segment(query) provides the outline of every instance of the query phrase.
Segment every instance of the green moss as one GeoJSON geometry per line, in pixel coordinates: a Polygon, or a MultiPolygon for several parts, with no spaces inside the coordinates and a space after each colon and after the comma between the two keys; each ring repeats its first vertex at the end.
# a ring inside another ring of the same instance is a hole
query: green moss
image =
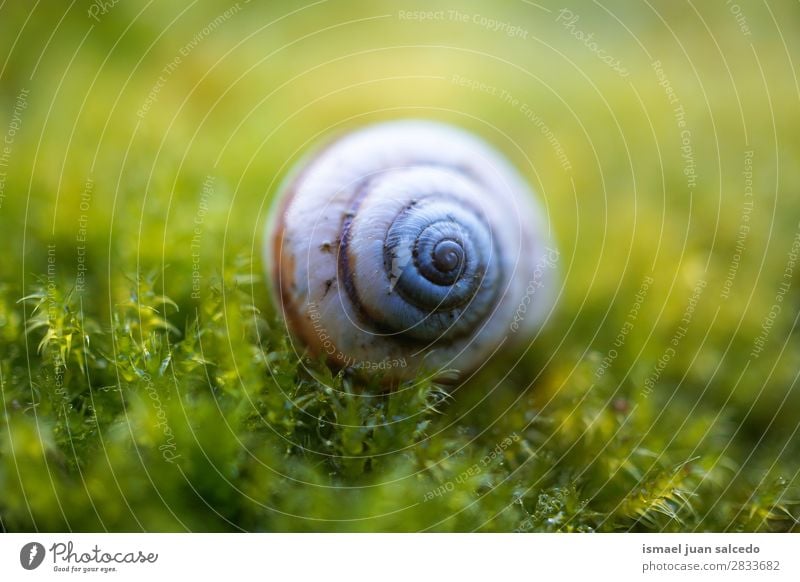
{"type": "Polygon", "coordinates": [[[104,329],[81,309],[78,295],[43,289],[10,306],[5,292],[2,303],[6,324],[21,327],[23,305],[27,305],[29,357],[4,358],[4,413],[0,455],[5,496],[0,507],[6,529],[131,529],[366,530],[607,531],[630,530],[790,530],[796,527],[796,509],[787,483],[736,464],[744,450],[729,421],[707,411],[690,410],[682,400],[664,402],[594,377],[598,356],[590,353],[562,388],[560,372],[552,370],[530,389],[520,389],[517,379],[505,379],[487,398],[479,387],[499,370],[495,367],[453,396],[430,382],[410,383],[391,393],[382,392],[378,380],[367,382],[295,355],[279,322],[258,312],[241,280],[250,268],[243,260],[235,271],[211,285],[200,302],[188,307],[184,332],[177,331],[178,306],[155,290],[157,279],[141,276],[114,307],[111,329],[104,329]],[[8,381],[29,372],[32,381],[8,381]]]}

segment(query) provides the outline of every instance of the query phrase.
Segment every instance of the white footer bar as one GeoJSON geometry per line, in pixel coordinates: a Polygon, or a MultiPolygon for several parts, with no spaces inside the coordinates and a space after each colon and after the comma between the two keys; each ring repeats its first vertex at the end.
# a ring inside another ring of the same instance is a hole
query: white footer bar
{"type": "Polygon", "coordinates": [[[0,534],[0,580],[185,580],[188,575],[207,580],[249,580],[243,576],[258,575],[258,580],[366,581],[370,582],[448,580],[585,580],[602,579],[625,580],[800,580],[800,537],[788,534],[182,534],[0,534]]]}

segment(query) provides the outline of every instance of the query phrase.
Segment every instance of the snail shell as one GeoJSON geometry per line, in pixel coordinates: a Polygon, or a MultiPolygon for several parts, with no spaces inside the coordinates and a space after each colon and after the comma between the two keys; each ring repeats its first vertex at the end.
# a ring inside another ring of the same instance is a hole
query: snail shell
{"type": "Polygon", "coordinates": [[[406,120],[375,124],[341,137],[301,163],[284,185],[272,212],[265,239],[265,264],[288,328],[315,354],[324,354],[333,366],[383,370],[384,378],[402,381],[423,372],[448,371],[463,374],[479,366],[496,351],[535,330],[553,306],[556,275],[554,265],[555,252],[546,235],[544,215],[523,179],[503,157],[476,136],[444,124],[426,121],[406,120]]]}

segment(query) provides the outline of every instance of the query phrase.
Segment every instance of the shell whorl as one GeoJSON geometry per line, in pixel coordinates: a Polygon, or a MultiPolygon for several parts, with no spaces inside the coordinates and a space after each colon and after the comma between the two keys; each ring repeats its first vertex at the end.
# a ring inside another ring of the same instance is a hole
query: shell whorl
{"type": "Polygon", "coordinates": [[[466,371],[475,368],[512,335],[509,327],[528,289],[537,291],[519,324],[525,330],[535,329],[552,305],[552,269],[541,269],[548,247],[540,212],[527,185],[507,162],[482,141],[465,132],[442,124],[422,121],[396,121],[371,126],[342,137],[305,162],[287,182],[268,229],[265,258],[289,327],[315,353],[325,353],[333,365],[387,367],[386,376],[400,379],[415,376],[421,367],[434,372],[444,368],[466,371]],[[379,366],[380,362],[403,362],[399,365],[379,366]]]}
{"type": "Polygon", "coordinates": [[[422,166],[391,171],[364,185],[369,190],[363,201],[351,210],[352,218],[346,219],[339,261],[339,273],[352,302],[366,314],[379,333],[392,334],[426,342],[438,342],[468,334],[490,309],[501,279],[499,262],[492,262],[493,242],[491,228],[469,200],[480,195],[472,184],[451,170],[422,166]],[[394,216],[387,216],[386,205],[391,205],[394,216]]]}

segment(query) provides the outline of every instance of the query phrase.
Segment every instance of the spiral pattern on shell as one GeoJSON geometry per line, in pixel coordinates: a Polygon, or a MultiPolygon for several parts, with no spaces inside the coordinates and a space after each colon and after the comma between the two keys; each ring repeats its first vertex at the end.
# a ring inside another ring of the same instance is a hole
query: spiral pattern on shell
{"type": "Polygon", "coordinates": [[[278,301],[291,331],[316,354],[324,354],[333,365],[383,369],[386,378],[409,379],[422,371],[456,370],[463,373],[476,368],[501,346],[530,335],[553,305],[555,274],[552,251],[542,213],[527,185],[513,168],[486,143],[464,131],[439,123],[424,121],[397,121],[373,125],[341,137],[302,163],[285,184],[267,228],[265,255],[269,278],[273,281],[278,301]]]}

